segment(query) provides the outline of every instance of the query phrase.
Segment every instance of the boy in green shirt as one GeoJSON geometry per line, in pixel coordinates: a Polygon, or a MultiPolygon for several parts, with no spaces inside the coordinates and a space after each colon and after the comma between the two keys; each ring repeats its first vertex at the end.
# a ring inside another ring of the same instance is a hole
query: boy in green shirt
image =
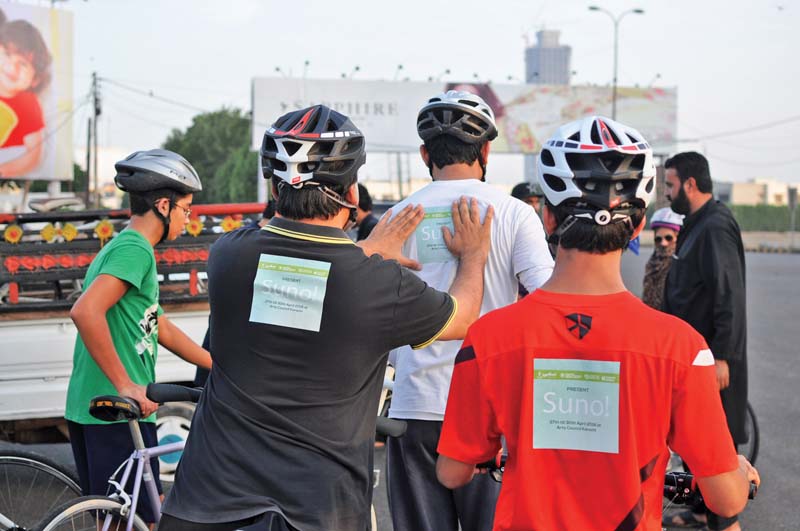
{"type": "MultiPolygon", "coordinates": [[[[91,416],[88,411],[91,397],[106,394],[126,396],[137,400],[145,418],[140,424],[145,444],[149,446],[157,444],[154,413],[158,406],[145,397],[146,384],[155,381],[155,365],[159,343],[187,361],[204,368],[211,367],[211,356],[169,320],[158,303],[159,288],[153,247],[163,241],[178,238],[188,222],[193,193],[203,190],[199,178],[193,167],[181,156],[167,150],[150,150],[133,154],[116,164],[115,184],[121,189],[130,193],[131,219],[129,226],[99,252],[87,271],[83,293],[69,313],[79,332],[74,351],[73,369],[68,390],[65,416],[82,488],[84,494],[105,494],[109,477],[134,449],[127,423],[106,423],[91,416]]],[[[140,515],[148,522],[156,522],[144,492],[138,505],[140,515]]],[[[158,478],[158,459],[152,459],[153,473],[158,478]]]]}

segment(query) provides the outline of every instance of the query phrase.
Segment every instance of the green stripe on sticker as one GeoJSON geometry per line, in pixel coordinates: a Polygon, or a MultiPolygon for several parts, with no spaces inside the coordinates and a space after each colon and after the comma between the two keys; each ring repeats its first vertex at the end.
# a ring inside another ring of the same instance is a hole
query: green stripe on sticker
{"type": "Polygon", "coordinates": [[[424,215],[424,219],[438,219],[451,218],[453,213],[449,210],[445,211],[436,211],[426,212],[424,215]]]}
{"type": "Polygon", "coordinates": [[[258,269],[272,271],[306,275],[322,278],[328,278],[329,274],[328,270],[305,267],[271,262],[260,261],[258,265],[258,269]]]}
{"type": "Polygon", "coordinates": [[[558,370],[534,370],[534,379],[539,380],[568,380],[605,383],[618,384],[620,380],[619,374],[584,371],[558,370]]]}

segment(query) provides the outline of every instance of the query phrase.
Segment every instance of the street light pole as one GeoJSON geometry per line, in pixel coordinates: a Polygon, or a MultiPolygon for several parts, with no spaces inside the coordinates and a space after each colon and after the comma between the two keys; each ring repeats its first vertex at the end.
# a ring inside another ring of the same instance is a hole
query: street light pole
{"type": "Polygon", "coordinates": [[[593,5],[587,8],[591,11],[598,11],[607,14],[611,19],[614,25],[614,50],[613,73],[612,106],[612,119],[616,121],[617,101],[618,69],[618,42],[619,24],[623,17],[631,13],[638,14],[644,14],[644,9],[633,9],[625,11],[616,16],[611,12],[599,6],[593,5]]]}

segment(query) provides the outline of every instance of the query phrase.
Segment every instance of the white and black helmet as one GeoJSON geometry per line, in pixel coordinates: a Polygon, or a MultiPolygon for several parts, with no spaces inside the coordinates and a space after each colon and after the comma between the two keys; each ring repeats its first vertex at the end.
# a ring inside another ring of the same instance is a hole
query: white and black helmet
{"type": "Polygon", "coordinates": [[[426,104],[420,109],[417,119],[417,130],[421,139],[425,141],[440,135],[451,135],[468,144],[478,144],[496,139],[498,133],[493,111],[480,96],[464,91],[451,90],[430,98],[426,104]]]}
{"type": "Polygon", "coordinates": [[[539,183],[549,203],[556,206],[564,203],[570,207],[572,218],[584,219],[600,225],[629,221],[632,208],[646,208],[650,203],[654,194],[656,171],[651,147],[637,130],[602,116],[591,116],[561,126],[545,144],[538,157],[537,172],[539,183]]]}
{"type": "Polygon", "coordinates": [[[135,193],[142,193],[160,189],[170,189],[183,195],[202,191],[202,184],[196,171],[190,163],[182,156],[169,150],[159,149],[153,149],[146,151],[137,151],[115,164],[117,173],[114,179],[116,186],[123,191],[135,193]]]}

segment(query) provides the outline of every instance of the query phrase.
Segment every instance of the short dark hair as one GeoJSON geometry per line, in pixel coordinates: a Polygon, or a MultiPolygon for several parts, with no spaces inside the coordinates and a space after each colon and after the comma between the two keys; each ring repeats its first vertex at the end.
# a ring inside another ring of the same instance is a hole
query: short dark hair
{"type": "Polygon", "coordinates": [[[31,63],[35,71],[34,80],[30,90],[35,93],[39,93],[49,85],[51,77],[50,67],[52,62],[52,57],[42,36],[38,29],[27,20],[15,20],[1,25],[0,28],[0,45],[5,47],[11,52],[26,56],[31,63]]]}
{"type": "Polygon", "coordinates": [[[672,157],[667,159],[664,164],[665,169],[674,169],[682,184],[690,177],[694,177],[699,191],[705,193],[712,193],[713,189],[713,184],[711,179],[708,161],[702,154],[695,152],[684,152],[676,154],[672,157]]]}
{"type": "Polygon", "coordinates": [[[269,199],[265,206],[264,210],[262,212],[262,219],[270,219],[275,216],[276,208],[276,201],[273,199],[269,199]]]}
{"type": "Polygon", "coordinates": [[[160,198],[167,198],[172,204],[186,195],[178,194],[176,191],[169,188],[162,188],[144,192],[137,193],[133,192],[129,193],[130,199],[130,207],[132,215],[143,215],[147,213],[160,198]]]}
{"type": "MultiPolygon", "coordinates": [[[[307,184],[298,190],[280,179],[275,178],[273,186],[277,184],[278,190],[276,205],[276,210],[280,215],[289,219],[308,219],[313,218],[328,219],[338,214],[344,207],[320,191],[317,186],[307,184]]],[[[347,184],[325,184],[326,187],[344,199],[345,194],[356,180],[355,174],[347,184]]]]}
{"type": "MultiPolygon", "coordinates": [[[[565,249],[570,249],[597,254],[604,254],[618,250],[623,250],[627,248],[635,230],[641,222],[645,215],[646,209],[641,207],[632,207],[632,212],[630,216],[630,223],[624,222],[617,222],[602,226],[591,221],[578,218],[576,222],[559,237],[559,245],[565,249]]],[[[546,201],[547,208],[552,212],[559,227],[571,212],[571,203],[567,202],[554,207],[550,202],[546,201]]]]}
{"type": "Polygon", "coordinates": [[[443,134],[424,141],[424,144],[429,155],[431,164],[439,168],[443,168],[449,165],[463,163],[468,164],[472,164],[477,160],[479,160],[481,148],[485,142],[480,144],[468,144],[449,134],[443,134]]]}
{"type": "Polygon", "coordinates": [[[369,192],[367,188],[362,184],[358,182],[359,196],[359,200],[358,207],[362,210],[367,212],[372,211],[373,207],[373,201],[369,192]]]}

